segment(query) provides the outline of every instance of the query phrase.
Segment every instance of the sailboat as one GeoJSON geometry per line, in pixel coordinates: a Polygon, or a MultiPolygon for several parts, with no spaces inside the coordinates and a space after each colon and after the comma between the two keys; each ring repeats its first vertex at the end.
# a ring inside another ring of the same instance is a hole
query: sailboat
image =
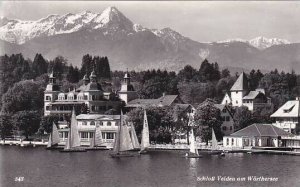
{"type": "Polygon", "coordinates": [[[86,149],[88,150],[105,150],[109,149],[107,147],[102,145],[103,143],[102,133],[100,127],[97,125],[95,130],[93,138],[90,139],[90,144],[89,148],[86,149]]]}
{"type": "Polygon", "coordinates": [[[133,124],[131,121],[130,125],[131,129],[130,133],[133,147],[134,150],[140,150],[141,147],[139,143],[135,129],[133,124]]]}
{"type": "Polygon", "coordinates": [[[71,118],[71,122],[69,130],[68,137],[66,144],[63,150],[60,151],[63,152],[86,152],[86,149],[80,147],[80,139],[78,130],[77,126],[77,122],[75,112],[75,110],[73,109],[71,118]]]}
{"type": "Polygon", "coordinates": [[[142,154],[147,152],[147,150],[150,146],[149,130],[149,127],[147,117],[146,110],[144,110],[144,115],[143,126],[142,135],[141,144],[141,148],[140,153],[142,154]]]}
{"type": "Polygon", "coordinates": [[[53,123],[52,128],[52,130],[50,134],[47,146],[46,150],[47,149],[60,149],[63,147],[58,147],[58,143],[60,142],[59,135],[59,133],[56,125],[54,124],[56,123],[53,123]]]}
{"type": "Polygon", "coordinates": [[[222,150],[222,153],[218,148],[218,144],[215,133],[213,127],[212,130],[212,146],[211,151],[212,153],[216,153],[216,154],[221,156],[225,156],[225,154],[222,150]]]}
{"type": "Polygon", "coordinates": [[[124,124],[123,118],[123,114],[121,110],[120,123],[120,124],[118,128],[118,133],[117,131],[115,142],[114,141],[113,153],[109,154],[114,158],[123,157],[131,157],[139,155],[135,152],[132,152],[134,149],[131,137],[130,137],[128,125],[124,124]]]}
{"type": "Polygon", "coordinates": [[[199,155],[198,149],[196,148],[195,139],[193,128],[193,125],[192,127],[191,122],[189,118],[189,126],[191,126],[191,129],[189,139],[190,144],[189,147],[189,152],[188,154],[187,152],[185,156],[189,158],[200,158],[203,156],[199,155]]]}

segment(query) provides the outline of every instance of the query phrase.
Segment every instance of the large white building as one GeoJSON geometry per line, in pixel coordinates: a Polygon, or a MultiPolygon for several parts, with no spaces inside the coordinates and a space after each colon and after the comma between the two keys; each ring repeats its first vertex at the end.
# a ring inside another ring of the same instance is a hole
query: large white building
{"type": "Polygon", "coordinates": [[[294,99],[296,100],[292,100],[288,101],[275,112],[271,115],[271,118],[274,118],[276,122],[272,124],[288,132],[295,134],[299,134],[299,120],[300,114],[299,116],[300,109],[299,111],[300,104],[299,106],[300,101],[299,98],[294,99]]]}
{"type": "Polygon", "coordinates": [[[70,92],[65,92],[61,91],[59,86],[56,82],[56,79],[52,71],[49,77],[49,82],[44,93],[44,116],[53,115],[57,115],[62,118],[63,121],[65,115],[70,115],[73,108],[75,108],[77,115],[83,108],[87,108],[88,113],[102,114],[111,109],[119,111],[121,107],[125,104],[117,95],[112,92],[105,92],[97,81],[97,76],[93,70],[89,78],[86,74],[83,79],[84,84],[79,87],[79,88],[68,91],[70,92]]]}

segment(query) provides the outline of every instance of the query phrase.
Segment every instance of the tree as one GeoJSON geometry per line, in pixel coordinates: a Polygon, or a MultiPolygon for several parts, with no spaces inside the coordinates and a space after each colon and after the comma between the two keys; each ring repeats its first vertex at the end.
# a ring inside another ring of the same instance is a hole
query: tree
{"type": "Polygon", "coordinates": [[[239,107],[238,106],[235,110],[234,117],[233,115],[234,125],[236,130],[242,129],[252,124],[253,122],[253,117],[251,111],[249,111],[247,107],[243,106],[239,107]]]}
{"type": "Polygon", "coordinates": [[[230,71],[226,68],[222,70],[221,73],[221,78],[225,78],[230,77],[230,71]]]}
{"type": "Polygon", "coordinates": [[[41,122],[40,126],[38,130],[38,132],[42,134],[43,132],[50,133],[51,133],[52,129],[53,123],[56,124],[58,123],[59,119],[59,117],[55,115],[52,115],[48,116],[44,116],[41,118],[41,122]]]}
{"type": "Polygon", "coordinates": [[[72,83],[77,83],[80,79],[80,73],[77,67],[74,68],[71,64],[68,68],[68,71],[66,77],[67,81],[71,82],[72,83]]]}
{"type": "Polygon", "coordinates": [[[193,66],[187,65],[183,68],[183,69],[179,71],[178,75],[178,79],[181,81],[184,81],[197,80],[197,70],[192,67],[193,66]]]}
{"type": "Polygon", "coordinates": [[[202,63],[199,70],[200,81],[204,82],[209,81],[216,81],[220,79],[220,73],[218,63],[210,64],[206,58],[202,63]]]}
{"type": "Polygon", "coordinates": [[[17,83],[4,94],[2,98],[2,111],[5,113],[15,113],[19,111],[28,110],[41,110],[43,107],[44,102],[43,100],[44,96],[43,93],[45,88],[43,87],[37,82],[27,80],[25,81],[21,81],[17,83]]]}
{"type": "Polygon", "coordinates": [[[47,73],[48,64],[41,54],[37,53],[33,61],[32,66],[32,72],[34,76],[35,77],[39,76],[45,73],[47,73]]]}
{"type": "Polygon", "coordinates": [[[1,114],[0,117],[0,134],[2,139],[5,139],[5,137],[12,135],[13,125],[11,121],[11,117],[9,115],[5,114],[1,114]]]}
{"type": "Polygon", "coordinates": [[[181,98],[184,102],[185,103],[189,103],[193,105],[197,105],[203,102],[205,99],[210,98],[214,98],[215,96],[215,89],[214,85],[210,82],[206,83],[196,82],[181,82],[178,84],[178,88],[181,98]]]}
{"type": "Polygon", "coordinates": [[[25,111],[20,111],[16,113],[13,117],[14,124],[17,128],[26,138],[27,139],[32,135],[38,131],[40,122],[40,113],[37,111],[29,111],[23,110],[25,111]]]}
{"type": "MultiPolygon", "coordinates": [[[[173,123],[173,117],[170,112],[171,108],[167,107],[150,107],[146,109],[147,111],[147,116],[149,127],[150,135],[150,139],[151,141],[155,141],[159,143],[169,143],[172,141],[171,136],[172,127],[173,123]]],[[[145,109],[140,108],[136,108],[127,113],[128,117],[128,121],[134,122],[133,123],[136,129],[137,134],[141,139],[141,133],[143,128],[144,110],[145,109]]]]}
{"type": "Polygon", "coordinates": [[[208,141],[212,138],[212,127],[214,130],[217,138],[219,141],[222,137],[222,134],[221,129],[222,121],[220,111],[216,106],[215,108],[215,103],[212,99],[207,99],[197,107],[194,119],[195,120],[195,124],[199,127],[197,131],[198,136],[200,134],[202,140],[206,142],[208,145],[208,141]]]}

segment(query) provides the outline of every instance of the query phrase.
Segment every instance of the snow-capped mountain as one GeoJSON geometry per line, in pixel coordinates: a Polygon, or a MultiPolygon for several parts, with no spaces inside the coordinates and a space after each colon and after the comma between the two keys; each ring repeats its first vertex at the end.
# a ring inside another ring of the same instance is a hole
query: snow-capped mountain
{"type": "Polygon", "coordinates": [[[103,12],[98,14],[86,11],[76,14],[69,13],[61,16],[57,15],[50,15],[45,18],[36,21],[32,21],[10,20],[4,17],[0,19],[0,39],[11,43],[22,44],[26,42],[35,38],[46,36],[51,36],[55,35],[71,33],[76,32],[83,29],[92,30],[101,30],[105,35],[109,34],[113,35],[115,32],[119,32],[127,34],[131,34],[137,32],[145,31],[149,31],[160,37],[167,39],[179,40],[183,40],[184,37],[169,28],[161,29],[163,30],[145,28],[138,24],[134,24],[127,18],[117,9],[114,7],[107,7],[103,12]]]}
{"type": "Polygon", "coordinates": [[[240,67],[246,69],[269,69],[270,67],[285,70],[293,69],[300,72],[300,44],[293,44],[287,45],[289,42],[285,40],[275,39],[268,39],[260,37],[249,41],[241,39],[236,39],[210,43],[201,43],[183,36],[179,33],[169,28],[160,29],[154,29],[146,28],[139,24],[135,24],[114,7],[109,7],[101,13],[94,13],[86,11],[75,14],[70,13],[63,15],[51,15],[36,21],[28,21],[14,20],[3,17],[0,18],[0,55],[17,53],[21,53],[28,58],[33,58],[36,53],[41,53],[46,59],[52,59],[59,55],[61,55],[68,59],[68,62],[74,65],[80,66],[83,55],[87,54],[104,56],[108,56],[112,70],[123,70],[127,68],[132,69],[141,70],[152,68],[157,68],[177,71],[188,64],[193,66],[198,69],[202,61],[206,58],[211,62],[218,62],[221,67],[240,67]],[[260,50],[267,48],[268,46],[268,50],[260,50]]]}
{"type": "Polygon", "coordinates": [[[72,33],[84,29],[92,29],[97,30],[106,29],[106,34],[116,31],[123,31],[130,32],[134,31],[133,28],[133,23],[114,7],[107,7],[103,12],[99,14],[86,11],[76,14],[69,13],[61,16],[57,15],[50,15],[47,17],[36,21],[32,21],[10,20],[6,18],[2,18],[0,21],[0,39],[8,42],[13,43],[22,44],[30,40],[38,37],[47,36],[51,36],[61,34],[72,33]]]}
{"type": "Polygon", "coordinates": [[[246,40],[239,38],[235,39],[231,39],[219,41],[215,42],[218,43],[226,43],[241,42],[246,43],[258,49],[262,50],[270,47],[273,46],[277,45],[290,44],[290,42],[288,40],[275,38],[268,38],[260,36],[261,37],[257,37],[250,40],[246,40]]]}
{"type": "Polygon", "coordinates": [[[257,37],[248,41],[249,44],[259,49],[265,49],[275,45],[290,44],[290,42],[288,40],[275,38],[267,38],[260,36],[261,37],[257,37]]]}

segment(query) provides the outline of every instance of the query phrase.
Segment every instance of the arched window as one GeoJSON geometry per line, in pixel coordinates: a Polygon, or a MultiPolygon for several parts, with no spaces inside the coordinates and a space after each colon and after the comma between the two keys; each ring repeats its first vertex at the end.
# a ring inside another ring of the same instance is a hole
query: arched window
{"type": "Polygon", "coordinates": [[[86,126],[87,124],[84,120],[82,123],[83,126],[86,126]]]}
{"type": "Polygon", "coordinates": [[[95,126],[95,122],[93,121],[91,121],[90,124],[91,126],[95,126]]]}
{"type": "Polygon", "coordinates": [[[109,120],[107,123],[107,126],[111,126],[111,122],[109,120]]]}

